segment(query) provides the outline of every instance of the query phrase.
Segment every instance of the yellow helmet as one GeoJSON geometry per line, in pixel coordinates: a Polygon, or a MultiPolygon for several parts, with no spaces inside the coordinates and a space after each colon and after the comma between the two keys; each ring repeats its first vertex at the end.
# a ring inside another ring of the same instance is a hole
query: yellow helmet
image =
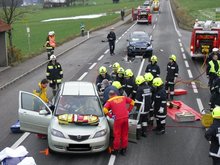
{"type": "Polygon", "coordinates": [[[124,73],[124,77],[132,77],[133,75],[133,73],[131,69],[126,69],[124,73]]]}
{"type": "Polygon", "coordinates": [[[169,56],[169,60],[170,59],[174,61],[176,61],[176,55],[173,54],[169,56]]]}
{"type": "Polygon", "coordinates": [[[115,69],[116,71],[120,68],[120,64],[117,62],[115,62],[112,66],[114,71],[115,69]]]}
{"type": "Polygon", "coordinates": [[[220,107],[218,106],[214,108],[212,112],[212,117],[216,119],[220,119],[220,107]]]}
{"type": "Polygon", "coordinates": [[[122,88],[122,86],[120,82],[118,81],[113,81],[112,86],[116,87],[118,89],[122,88]]]}
{"type": "Polygon", "coordinates": [[[141,83],[145,82],[145,80],[143,76],[137,76],[135,80],[135,83],[138,85],[143,84],[141,83]]]}
{"type": "Polygon", "coordinates": [[[151,72],[147,72],[149,73],[145,73],[144,78],[146,82],[149,82],[153,80],[154,78],[154,77],[151,72]]]}
{"type": "Polygon", "coordinates": [[[107,73],[107,71],[106,67],[102,66],[99,68],[99,73],[102,74],[103,74],[107,73]]]}
{"type": "Polygon", "coordinates": [[[157,77],[153,79],[153,86],[158,87],[162,85],[163,83],[162,79],[159,77],[157,77]]]}
{"type": "Polygon", "coordinates": [[[118,67],[117,73],[120,74],[124,74],[125,71],[124,70],[121,66],[119,69],[118,67]]]}
{"type": "Polygon", "coordinates": [[[150,60],[153,62],[157,62],[158,60],[156,55],[153,55],[150,60]]]}

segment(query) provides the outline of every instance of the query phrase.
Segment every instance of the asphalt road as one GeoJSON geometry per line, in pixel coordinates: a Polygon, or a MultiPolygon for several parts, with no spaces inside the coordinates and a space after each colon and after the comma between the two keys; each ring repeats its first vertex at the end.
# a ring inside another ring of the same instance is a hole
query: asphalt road
{"type": "MultiPolygon", "coordinates": [[[[119,40],[116,46],[116,56],[110,56],[108,51],[108,43],[100,41],[106,38],[107,31],[103,30],[97,31],[98,36],[91,39],[74,49],[68,52],[57,60],[62,64],[64,72],[64,81],[82,79],[82,80],[95,82],[96,77],[98,73],[98,68],[103,65],[107,67],[111,72],[111,65],[117,61],[125,68],[131,68],[135,74],[143,74],[148,61],[137,57],[133,63],[125,62],[127,39],[130,32],[137,30],[143,30],[152,35],[154,49],[154,53],[159,59],[158,63],[161,69],[161,76],[164,80],[166,66],[170,54],[176,54],[180,70],[179,69],[180,77],[184,80],[192,80],[198,76],[202,71],[201,66],[203,61],[192,61],[188,54],[190,33],[180,30],[181,38],[176,32],[170,12],[169,1],[161,0],[161,13],[153,15],[153,25],[138,24],[133,26],[134,23],[125,24],[115,30],[119,40]],[[139,69],[143,64],[143,70],[139,69]]],[[[191,127],[189,126],[201,126],[200,122],[184,123],[176,123],[167,116],[167,123],[166,134],[162,136],[156,136],[153,132],[149,132],[148,137],[140,139],[137,144],[129,143],[128,153],[126,157],[118,156],[115,161],[116,165],[126,164],[131,165],[135,164],[140,165],[208,165],[212,163],[208,155],[209,144],[204,138],[204,129],[191,127]]],[[[17,119],[18,99],[18,94],[19,90],[32,91],[36,86],[39,80],[45,77],[45,68],[43,67],[17,81],[5,89],[0,91],[1,118],[0,123],[1,127],[0,140],[0,150],[6,147],[13,145],[22,134],[11,134],[9,128],[12,123],[17,119]]],[[[111,156],[106,152],[95,154],[82,155],[50,154],[47,156],[39,152],[47,148],[47,140],[38,139],[35,134],[31,134],[20,144],[25,146],[30,153],[34,158],[37,164],[43,165],[58,164],[84,164],[88,165],[93,164],[107,165],[111,156]]],[[[191,84],[180,83],[177,87],[186,89],[188,93],[187,95],[176,97],[177,100],[181,100],[188,105],[198,111],[208,106],[209,93],[206,87],[207,81],[203,74],[199,79],[195,80],[197,88],[192,88],[191,84]]]]}

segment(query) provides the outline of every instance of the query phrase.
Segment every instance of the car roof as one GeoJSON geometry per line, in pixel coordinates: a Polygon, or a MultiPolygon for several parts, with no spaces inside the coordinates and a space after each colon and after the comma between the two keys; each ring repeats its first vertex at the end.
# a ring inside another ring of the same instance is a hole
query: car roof
{"type": "Polygon", "coordinates": [[[142,31],[135,31],[131,33],[132,37],[134,34],[136,36],[145,35],[149,36],[148,35],[146,32],[142,31]]]}
{"type": "Polygon", "coordinates": [[[86,96],[97,96],[97,92],[95,87],[93,83],[89,82],[79,81],[68,81],[70,82],[66,82],[62,84],[61,89],[61,95],[70,95],[77,96],[81,95],[86,96]]]}

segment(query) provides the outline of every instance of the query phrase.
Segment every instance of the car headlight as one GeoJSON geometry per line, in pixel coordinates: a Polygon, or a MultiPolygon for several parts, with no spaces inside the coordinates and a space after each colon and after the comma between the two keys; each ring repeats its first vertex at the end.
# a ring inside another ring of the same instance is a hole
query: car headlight
{"type": "Polygon", "coordinates": [[[130,45],[128,48],[128,49],[132,49],[131,50],[135,49],[135,47],[130,45]]]}
{"type": "Polygon", "coordinates": [[[96,138],[101,137],[106,135],[107,131],[108,130],[104,129],[103,130],[96,132],[96,133],[93,138],[96,138]]]}
{"type": "Polygon", "coordinates": [[[52,129],[51,132],[52,135],[58,137],[65,138],[65,137],[62,132],[59,131],[55,129],[52,129]]]}

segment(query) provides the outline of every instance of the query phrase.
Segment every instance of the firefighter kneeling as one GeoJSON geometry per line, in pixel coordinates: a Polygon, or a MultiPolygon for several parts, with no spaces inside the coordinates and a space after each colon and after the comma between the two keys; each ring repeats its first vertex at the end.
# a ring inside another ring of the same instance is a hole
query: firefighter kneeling
{"type": "Polygon", "coordinates": [[[134,104],[134,100],[124,96],[117,96],[115,92],[112,89],[109,93],[109,99],[104,106],[103,110],[105,114],[109,116],[110,118],[114,118],[113,135],[114,133],[113,150],[113,154],[117,155],[119,150],[121,149],[121,154],[124,155],[125,155],[128,143],[128,119],[129,113],[133,108],[134,104]],[[129,106],[127,109],[127,104],[129,104],[129,106]],[[109,111],[110,109],[112,112],[111,114],[109,111]]]}

